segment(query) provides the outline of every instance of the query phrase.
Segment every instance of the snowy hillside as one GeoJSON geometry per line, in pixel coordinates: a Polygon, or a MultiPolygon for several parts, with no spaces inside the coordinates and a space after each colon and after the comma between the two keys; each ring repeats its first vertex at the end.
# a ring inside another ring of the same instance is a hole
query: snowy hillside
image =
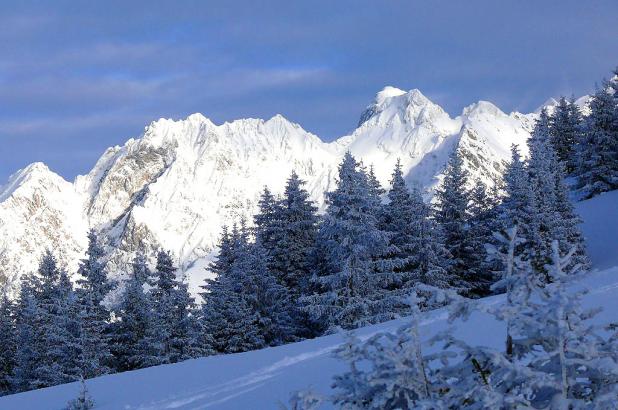
{"type": "Polygon", "coordinates": [[[41,164],[34,164],[16,173],[0,191],[0,281],[15,284],[20,275],[31,271],[45,248],[53,248],[64,257],[71,273],[75,267],[74,261],[85,247],[85,233],[89,227],[101,229],[111,252],[112,266],[128,261],[142,242],[149,252],[160,246],[172,251],[183,270],[211,253],[222,225],[252,214],[263,186],[267,185],[276,193],[280,193],[286,178],[293,169],[308,182],[307,189],[318,204],[323,206],[324,192],[332,187],[338,162],[345,151],[349,150],[368,166],[372,164],[382,185],[387,183],[397,158],[401,158],[407,181],[422,186],[428,198],[439,180],[449,154],[457,148],[462,154],[466,167],[472,175],[490,186],[499,178],[509,157],[509,146],[514,143],[524,148],[536,114],[505,114],[489,102],[479,102],[466,108],[460,116],[453,118],[417,90],[407,92],[387,86],[364,111],[358,128],[351,134],[328,144],[279,115],[268,120],[246,119],[216,125],[199,113],[179,121],[161,119],[149,125],[142,136],[107,150],[88,174],[77,178],[72,185],[41,164]]]}
{"type": "MultiPolygon", "coordinates": [[[[88,387],[96,403],[96,409],[272,409],[278,408],[280,402],[287,402],[291,391],[310,388],[320,392],[328,393],[333,375],[343,371],[343,364],[332,358],[330,352],[342,341],[339,334],[288,345],[235,355],[216,356],[103,377],[88,381],[88,387]]],[[[594,320],[599,323],[615,322],[618,309],[618,217],[618,191],[614,191],[577,205],[584,220],[583,230],[588,237],[588,244],[595,272],[582,284],[592,290],[585,300],[587,306],[600,306],[604,310],[594,320]]],[[[77,395],[79,384],[74,383],[0,398],[0,409],[62,409],[66,402],[77,395]]],[[[477,313],[467,322],[458,324],[457,334],[471,344],[479,344],[502,348],[504,329],[488,315],[477,313]]],[[[422,339],[426,339],[446,326],[446,313],[439,310],[424,315],[421,325],[422,339]]],[[[359,329],[358,334],[364,338],[378,331],[392,331],[405,322],[405,319],[359,329]]],[[[483,299],[484,304],[503,303],[503,296],[483,299]]]]}

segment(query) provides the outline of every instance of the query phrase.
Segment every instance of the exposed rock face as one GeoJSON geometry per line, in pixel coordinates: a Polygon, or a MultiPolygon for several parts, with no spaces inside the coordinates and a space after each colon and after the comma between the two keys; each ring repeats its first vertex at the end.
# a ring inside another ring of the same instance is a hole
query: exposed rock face
{"type": "Polygon", "coordinates": [[[490,186],[498,181],[510,157],[510,145],[514,143],[524,148],[536,114],[506,114],[490,103],[480,102],[466,108],[460,117],[453,118],[417,90],[406,92],[387,86],[363,112],[358,128],[351,134],[328,144],[279,115],[267,120],[247,119],[216,125],[199,113],[180,121],[162,119],[149,125],[142,136],[107,150],[88,174],[77,178],[72,185],[40,164],[34,164],[16,173],[0,191],[0,281],[15,284],[20,276],[35,269],[39,257],[46,247],[54,249],[71,272],[75,271],[77,261],[84,249],[87,228],[100,229],[108,246],[112,269],[118,274],[141,244],[150,252],[161,246],[171,250],[184,270],[213,251],[221,226],[252,215],[264,184],[279,194],[291,171],[295,170],[304,179],[313,199],[323,208],[324,192],[333,188],[340,158],[348,149],[367,165],[373,165],[378,178],[386,187],[396,160],[401,159],[408,182],[419,185],[429,199],[453,150],[459,150],[472,177],[490,186]]]}

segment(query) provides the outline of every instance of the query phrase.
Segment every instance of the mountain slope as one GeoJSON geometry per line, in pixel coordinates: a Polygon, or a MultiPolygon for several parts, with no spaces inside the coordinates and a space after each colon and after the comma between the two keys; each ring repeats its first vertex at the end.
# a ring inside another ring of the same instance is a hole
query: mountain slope
{"type": "MultiPolygon", "coordinates": [[[[294,170],[305,180],[312,198],[323,208],[325,191],[333,188],[339,159],[348,150],[374,168],[380,183],[387,185],[396,160],[400,157],[408,183],[420,185],[429,200],[450,154],[457,148],[473,178],[491,186],[499,179],[509,158],[509,147],[514,143],[524,148],[535,118],[534,114],[504,113],[487,101],[468,106],[459,117],[453,118],[417,90],[407,92],[387,86],[363,112],[359,126],[352,134],[327,143],[279,115],[267,120],[245,119],[217,125],[198,113],[180,121],[162,119],[149,125],[141,137],[108,149],[89,173],[70,184],[49,171],[39,181],[41,186],[23,192],[36,192],[45,198],[48,178],[65,194],[63,201],[49,194],[50,219],[60,226],[66,242],[51,238],[42,226],[52,222],[14,218],[19,212],[20,204],[9,200],[12,182],[0,191],[0,205],[6,214],[0,227],[0,247],[5,264],[0,265],[0,277],[13,283],[22,274],[31,271],[44,248],[51,247],[66,258],[78,256],[85,245],[84,232],[91,227],[101,230],[108,248],[112,271],[117,273],[142,243],[150,255],[160,246],[170,249],[184,272],[212,252],[222,225],[252,216],[264,184],[279,194],[289,173],[294,170]],[[19,230],[28,230],[39,240],[25,244],[13,244],[13,239],[19,230]]],[[[17,180],[25,169],[11,178],[17,180]]]]}
{"type": "MultiPolygon", "coordinates": [[[[279,402],[287,403],[292,391],[311,388],[322,393],[329,393],[333,375],[345,371],[344,364],[329,355],[342,341],[341,335],[332,335],[288,345],[239,354],[215,356],[97,378],[86,382],[99,410],[125,409],[277,409],[279,402]]],[[[605,229],[609,221],[615,227],[613,212],[618,203],[618,190],[579,204],[577,209],[584,217],[583,232],[599,234],[587,239],[594,267],[610,265],[614,267],[591,274],[583,284],[592,291],[584,300],[586,307],[602,307],[603,311],[595,318],[595,323],[607,323],[616,319],[615,313],[618,309],[618,252],[603,254],[598,247],[608,243],[615,247],[618,242],[618,229],[605,229]]],[[[29,410],[50,409],[61,409],[69,399],[77,396],[79,388],[77,382],[40,390],[0,398],[0,408],[29,410]]],[[[469,343],[499,348],[503,346],[504,326],[485,314],[474,313],[468,322],[457,323],[457,335],[469,343]]],[[[420,327],[421,337],[424,341],[448,326],[445,312],[438,310],[424,314],[420,327]]],[[[363,338],[380,331],[394,331],[406,320],[402,319],[360,329],[357,334],[363,338]]],[[[483,299],[486,304],[503,303],[503,295],[483,299]]]]}
{"type": "Polygon", "coordinates": [[[47,248],[63,250],[58,254],[60,261],[72,271],[76,269],[78,260],[82,253],[86,237],[87,220],[84,215],[81,199],[74,186],[50,170],[43,163],[33,163],[12,176],[6,185],[0,188],[0,285],[5,281],[14,286],[18,283],[21,274],[36,269],[39,255],[47,248]]]}

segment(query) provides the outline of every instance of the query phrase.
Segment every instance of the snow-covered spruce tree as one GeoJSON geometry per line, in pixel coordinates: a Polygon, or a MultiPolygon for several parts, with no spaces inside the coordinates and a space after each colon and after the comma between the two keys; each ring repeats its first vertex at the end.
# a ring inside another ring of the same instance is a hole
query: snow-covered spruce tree
{"type": "Polygon", "coordinates": [[[41,336],[38,330],[38,308],[35,296],[36,277],[22,278],[19,297],[17,304],[16,325],[17,334],[16,339],[17,344],[14,376],[12,382],[13,386],[12,391],[15,392],[26,391],[35,387],[30,383],[36,379],[36,367],[42,353],[42,349],[41,336]]]}
{"type": "Polygon", "coordinates": [[[470,192],[470,202],[468,208],[468,233],[471,251],[470,256],[471,263],[469,276],[471,277],[470,282],[471,289],[469,295],[473,297],[481,297],[488,296],[491,292],[490,288],[495,280],[495,276],[493,270],[493,265],[487,261],[488,257],[486,245],[492,243],[493,239],[493,233],[498,227],[498,199],[488,194],[486,187],[482,182],[477,180],[474,187],[470,192]]]}
{"type": "Polygon", "coordinates": [[[306,311],[315,319],[330,328],[353,328],[377,321],[387,312],[382,311],[382,291],[384,287],[383,274],[379,270],[379,263],[375,259],[384,254],[388,245],[387,235],[379,229],[376,214],[376,204],[366,175],[352,155],[348,151],[339,167],[338,185],[335,190],[326,194],[328,207],[321,226],[318,241],[322,242],[321,250],[326,261],[323,265],[330,270],[312,277],[317,292],[302,298],[306,311]]]}
{"type": "Polygon", "coordinates": [[[543,272],[545,265],[552,259],[550,245],[553,240],[560,240],[562,249],[564,253],[572,247],[576,248],[576,257],[575,263],[586,263],[585,248],[584,241],[578,226],[580,222],[568,197],[568,190],[564,182],[564,171],[550,142],[550,122],[546,110],[542,111],[529,141],[530,157],[527,168],[531,187],[535,198],[536,208],[536,224],[538,228],[538,235],[537,240],[532,240],[533,248],[532,263],[537,271],[543,272]]]}
{"type": "Polygon", "coordinates": [[[81,322],[82,375],[87,378],[95,377],[110,372],[110,365],[113,358],[110,351],[109,340],[109,330],[110,312],[103,303],[106,296],[116,286],[107,277],[106,263],[104,259],[104,251],[94,230],[91,230],[88,235],[88,247],[86,251],[86,258],[80,261],[78,273],[81,277],[77,282],[79,286],[77,291],[81,322]]]}
{"type": "Polygon", "coordinates": [[[310,201],[308,192],[302,187],[304,183],[294,171],[287,181],[283,197],[277,201],[272,195],[269,190],[265,189],[260,199],[258,213],[254,216],[256,242],[261,243],[268,257],[268,269],[276,278],[279,283],[287,288],[291,299],[291,308],[295,311],[290,313],[293,317],[297,318],[297,334],[302,337],[311,335],[307,316],[299,308],[298,299],[307,289],[310,276],[311,266],[309,259],[314,250],[316,239],[318,218],[316,214],[317,209],[314,204],[310,201]]]}
{"type": "Polygon", "coordinates": [[[570,174],[574,171],[576,164],[576,146],[582,140],[583,128],[583,121],[581,113],[579,109],[573,100],[568,101],[563,96],[557,105],[553,114],[550,119],[550,141],[555,151],[559,161],[563,164],[566,173],[570,174]]]}
{"type": "Polygon", "coordinates": [[[249,243],[237,250],[236,257],[231,269],[231,278],[236,284],[236,291],[253,313],[249,318],[254,321],[259,339],[263,341],[265,346],[275,346],[295,339],[296,330],[294,321],[291,316],[292,306],[287,288],[279,283],[276,278],[268,268],[268,254],[257,239],[255,243],[249,243]]]}
{"type": "Polygon", "coordinates": [[[313,267],[311,259],[315,254],[319,219],[317,215],[317,208],[310,198],[309,194],[304,187],[305,182],[299,178],[293,171],[286,183],[281,205],[283,224],[283,233],[275,251],[270,255],[269,268],[280,280],[287,289],[289,294],[292,312],[290,314],[295,320],[296,332],[300,339],[316,335],[315,325],[307,313],[303,311],[300,301],[300,297],[310,293],[309,284],[313,267]]]}
{"type": "MultiPolygon", "coordinates": [[[[393,275],[387,282],[393,297],[406,297],[410,290],[415,284],[420,283],[444,288],[448,287],[451,281],[448,275],[448,253],[441,242],[441,236],[434,221],[430,219],[430,207],[424,203],[418,190],[415,186],[410,192],[404,180],[399,160],[392,174],[391,187],[388,193],[388,201],[384,208],[381,227],[389,236],[389,247],[384,259],[389,260],[393,275]]],[[[393,312],[408,313],[407,303],[397,303],[392,306],[393,312]]]]}
{"type": "Polygon", "coordinates": [[[95,405],[94,401],[90,395],[85,382],[82,377],[80,380],[80,391],[77,398],[70,401],[67,405],[66,410],[89,410],[93,409],[95,405]]]}
{"type": "Polygon", "coordinates": [[[15,367],[15,357],[17,349],[17,332],[15,320],[16,320],[16,305],[8,297],[4,290],[0,296],[0,346],[3,346],[0,350],[0,396],[6,395],[12,393],[12,383],[15,367]]]}
{"type": "MultiPolygon", "coordinates": [[[[369,186],[369,195],[371,199],[373,205],[375,209],[375,214],[379,221],[383,218],[383,208],[381,199],[385,192],[378,180],[375,174],[374,167],[372,164],[369,168],[369,171],[365,172],[367,176],[367,182],[369,186]]],[[[360,168],[364,171],[366,169],[360,168]]]]}
{"type": "Polygon", "coordinates": [[[618,98],[615,92],[610,83],[606,82],[597,90],[590,103],[591,112],[587,119],[587,133],[584,143],[580,144],[579,167],[577,173],[579,177],[579,185],[584,198],[591,198],[603,192],[618,189],[618,98]]]}
{"type": "Polygon", "coordinates": [[[452,286],[460,289],[463,294],[469,294],[474,286],[474,274],[478,267],[473,264],[477,261],[472,257],[473,245],[470,237],[467,211],[470,200],[470,194],[466,187],[469,173],[463,168],[463,160],[456,150],[450,157],[441,186],[436,191],[436,201],[434,213],[434,217],[444,235],[444,243],[450,255],[451,263],[450,270],[453,276],[452,286]]]}
{"type": "Polygon", "coordinates": [[[284,194],[280,204],[283,224],[283,231],[277,246],[277,252],[271,255],[270,266],[275,274],[279,272],[283,274],[282,282],[288,289],[292,298],[296,300],[307,288],[311,269],[309,258],[314,249],[317,235],[318,225],[317,207],[310,199],[310,195],[303,187],[305,182],[293,171],[286,183],[284,194]]]}
{"type": "Polygon", "coordinates": [[[202,287],[205,291],[200,294],[204,300],[201,311],[200,320],[202,331],[201,344],[202,348],[209,348],[219,353],[233,353],[251,350],[263,347],[265,343],[262,337],[257,333],[257,315],[248,304],[246,299],[241,296],[239,291],[240,287],[232,273],[232,267],[239,254],[249,245],[246,229],[240,229],[235,225],[230,233],[224,228],[219,244],[219,253],[217,259],[211,264],[209,269],[216,275],[213,279],[207,279],[202,287]]]}
{"type": "MultiPolygon", "coordinates": [[[[258,203],[258,211],[254,217],[254,231],[256,239],[260,242],[269,255],[276,251],[277,245],[282,239],[284,225],[283,224],[283,215],[281,203],[278,199],[273,196],[268,187],[265,186],[258,203]]],[[[283,275],[283,272],[277,272],[278,274],[283,275]]]]}
{"type": "Polygon", "coordinates": [[[81,352],[77,342],[78,338],[77,329],[71,326],[75,319],[74,313],[71,309],[72,297],[72,285],[67,276],[59,270],[55,257],[48,251],[42,256],[36,278],[31,281],[32,286],[25,290],[34,298],[36,308],[32,322],[25,326],[31,326],[33,344],[32,348],[36,358],[34,369],[35,377],[28,381],[29,388],[39,388],[46,387],[75,380],[79,374],[79,356],[81,352]]]}
{"type": "MultiPolygon", "coordinates": [[[[504,175],[506,193],[499,207],[499,231],[506,231],[514,226],[518,226],[518,236],[523,239],[517,246],[516,252],[526,261],[532,260],[534,256],[534,250],[543,246],[539,231],[540,219],[536,199],[531,185],[529,176],[521,157],[517,146],[513,145],[511,149],[511,161],[504,175]]],[[[502,247],[500,242],[491,242],[502,247]]]]}
{"type": "Polygon", "coordinates": [[[113,322],[112,341],[112,352],[115,358],[115,366],[118,371],[132,370],[152,365],[157,363],[157,348],[153,345],[154,341],[152,310],[150,300],[144,290],[144,285],[150,275],[143,252],[138,252],[134,259],[133,264],[132,274],[126,284],[119,304],[116,311],[117,321],[113,322]]]}
{"type": "Polygon", "coordinates": [[[194,301],[188,292],[187,285],[180,280],[176,278],[176,269],[169,252],[161,250],[157,254],[157,261],[154,275],[156,279],[154,286],[149,292],[152,305],[152,335],[153,345],[157,350],[157,360],[159,364],[176,362],[198,356],[201,352],[197,345],[197,323],[193,315],[194,301]]]}
{"type": "Polygon", "coordinates": [[[82,324],[80,318],[80,311],[77,294],[69,277],[66,270],[61,270],[58,284],[59,288],[60,299],[59,310],[60,314],[58,326],[62,329],[62,335],[65,337],[60,350],[62,358],[62,366],[65,377],[65,382],[77,380],[82,374],[81,364],[82,354],[81,336],[82,328],[82,324]]]}

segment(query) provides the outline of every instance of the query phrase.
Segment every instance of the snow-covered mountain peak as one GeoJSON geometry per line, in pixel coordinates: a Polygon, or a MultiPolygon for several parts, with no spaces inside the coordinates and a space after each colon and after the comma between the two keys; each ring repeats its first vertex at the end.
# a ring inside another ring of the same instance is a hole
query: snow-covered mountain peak
{"type": "Polygon", "coordinates": [[[384,125],[394,122],[407,123],[416,123],[422,120],[430,120],[433,113],[443,114],[444,112],[439,106],[433,103],[426,97],[418,89],[414,89],[407,92],[391,86],[388,86],[376,94],[374,101],[365,109],[361,115],[358,125],[360,127],[367,123],[371,125],[384,125]]]}
{"type": "Polygon", "coordinates": [[[376,95],[374,102],[377,105],[381,105],[388,99],[406,94],[406,92],[398,88],[391,86],[387,86],[380,90],[376,95]]]}
{"type": "Polygon", "coordinates": [[[504,117],[508,116],[502,110],[490,102],[481,100],[464,108],[462,115],[463,117],[468,118],[479,117],[483,116],[504,117]]]}
{"type": "Polygon", "coordinates": [[[29,195],[33,189],[41,188],[52,189],[58,187],[63,187],[72,185],[60,176],[52,171],[42,162],[35,162],[16,172],[10,176],[7,183],[0,187],[0,203],[16,193],[23,195],[29,195]]]}
{"type": "Polygon", "coordinates": [[[0,188],[0,286],[5,282],[9,284],[9,289],[16,287],[21,274],[33,271],[37,266],[39,257],[48,248],[56,251],[61,264],[74,273],[83,248],[87,226],[84,216],[81,197],[76,193],[74,186],[39,162],[31,164],[11,176],[7,184],[0,188]]]}
{"type": "Polygon", "coordinates": [[[559,103],[557,99],[551,97],[548,99],[540,106],[533,112],[536,114],[540,114],[543,109],[547,110],[551,113],[559,103]]]}

